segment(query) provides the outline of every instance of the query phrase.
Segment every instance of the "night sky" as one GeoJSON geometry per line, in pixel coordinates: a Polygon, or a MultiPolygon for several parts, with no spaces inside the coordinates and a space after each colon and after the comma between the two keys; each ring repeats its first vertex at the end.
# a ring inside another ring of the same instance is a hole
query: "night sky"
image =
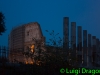
{"type": "Polygon", "coordinates": [[[47,39],[51,38],[50,35],[44,30],[48,30],[50,31],[54,30],[56,34],[57,33],[61,33],[59,35],[61,38],[63,34],[63,17],[69,17],[69,22],[71,25],[71,22],[76,22],[77,27],[78,26],[82,26],[83,31],[84,30],[86,29],[88,32],[97,37],[100,38],[100,6],[100,0],[0,0],[0,11],[4,13],[6,19],[5,22],[6,27],[7,31],[1,36],[0,37],[0,45],[8,46],[8,35],[13,27],[31,22],[38,22],[41,26],[41,27],[43,34],[46,38],[47,39]]]}

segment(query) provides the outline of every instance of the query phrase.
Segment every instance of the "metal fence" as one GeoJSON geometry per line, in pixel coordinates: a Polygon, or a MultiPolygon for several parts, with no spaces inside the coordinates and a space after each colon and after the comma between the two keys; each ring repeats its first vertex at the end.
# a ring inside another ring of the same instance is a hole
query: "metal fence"
{"type": "Polygon", "coordinates": [[[0,58],[7,58],[8,59],[9,50],[8,47],[4,46],[0,46],[0,58]]]}

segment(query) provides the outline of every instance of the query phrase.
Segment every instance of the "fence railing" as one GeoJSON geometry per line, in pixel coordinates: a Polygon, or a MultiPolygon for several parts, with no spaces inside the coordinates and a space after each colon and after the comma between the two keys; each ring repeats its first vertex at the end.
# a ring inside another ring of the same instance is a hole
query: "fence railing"
{"type": "Polygon", "coordinates": [[[4,46],[0,46],[0,58],[8,58],[9,51],[8,47],[4,46]]]}

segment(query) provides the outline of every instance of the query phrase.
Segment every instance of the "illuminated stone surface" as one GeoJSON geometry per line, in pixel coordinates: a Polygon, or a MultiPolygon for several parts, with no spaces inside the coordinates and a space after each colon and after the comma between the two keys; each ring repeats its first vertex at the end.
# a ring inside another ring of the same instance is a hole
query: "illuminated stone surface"
{"type": "MultiPolygon", "coordinates": [[[[32,52],[36,52],[35,49],[36,51],[35,47],[36,49],[39,43],[40,44],[41,48],[45,50],[45,49],[41,47],[44,45],[43,43],[45,42],[45,39],[43,35],[42,36],[42,32],[40,26],[37,22],[31,22],[33,23],[24,24],[24,25],[13,28],[9,36],[9,41],[8,39],[9,43],[9,51],[10,49],[9,59],[11,62],[15,60],[13,59],[15,59],[20,62],[24,62],[25,64],[26,60],[23,54],[21,53],[23,52],[27,52],[28,51],[32,52]],[[36,40],[38,41],[38,43],[35,41],[36,40]],[[35,40],[33,40],[34,38],[35,40]]],[[[32,63],[31,60],[31,59],[28,58],[29,59],[27,60],[31,62],[30,63],[32,63]]],[[[27,62],[28,64],[29,62],[28,62],[27,62]]]]}

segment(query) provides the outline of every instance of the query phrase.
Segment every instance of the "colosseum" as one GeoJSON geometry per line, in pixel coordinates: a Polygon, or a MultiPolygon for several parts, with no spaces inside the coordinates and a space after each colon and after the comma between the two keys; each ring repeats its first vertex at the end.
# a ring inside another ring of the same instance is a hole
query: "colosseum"
{"type": "Polygon", "coordinates": [[[10,52],[9,55],[9,61],[11,62],[15,62],[15,60],[20,61],[18,62],[29,63],[34,63],[34,61],[32,61],[32,60],[28,58],[29,59],[26,59],[23,53],[24,52],[29,52],[33,53],[33,51],[35,55],[37,51],[36,50],[37,46],[38,48],[38,43],[42,49],[43,50],[45,51],[44,44],[45,46],[45,38],[42,33],[42,31],[38,22],[32,22],[27,24],[26,24],[13,28],[10,33],[8,37],[8,43],[10,52]]]}

